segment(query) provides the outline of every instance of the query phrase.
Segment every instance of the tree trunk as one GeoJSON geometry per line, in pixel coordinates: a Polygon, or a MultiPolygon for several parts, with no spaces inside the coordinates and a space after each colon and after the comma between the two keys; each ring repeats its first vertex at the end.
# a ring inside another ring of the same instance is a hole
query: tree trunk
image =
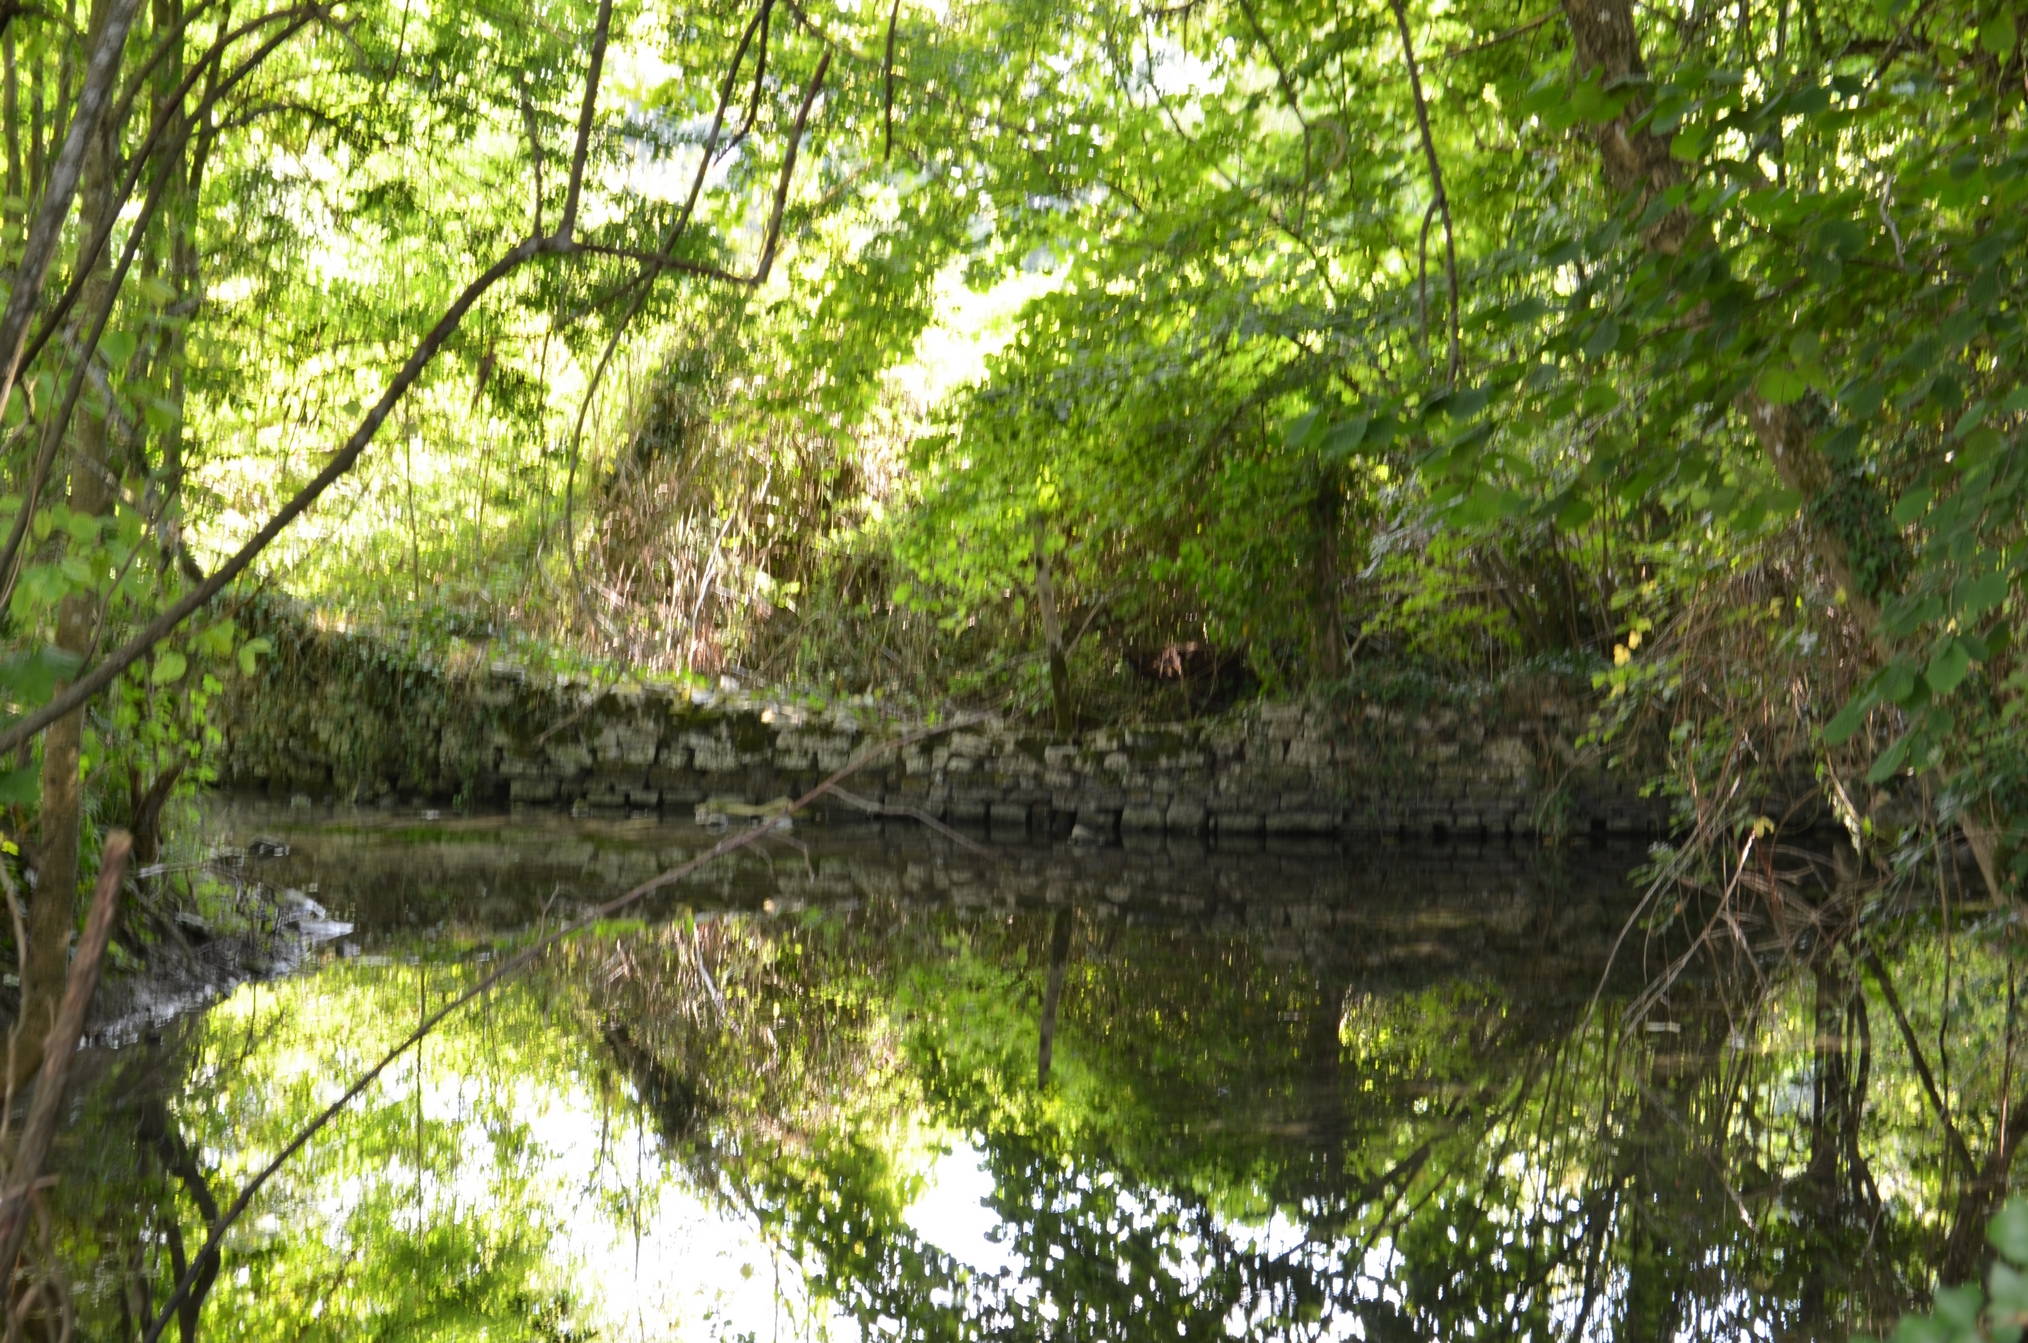
{"type": "Polygon", "coordinates": [[[1068,736],[1075,728],[1062,632],[1054,599],[1053,586],[1046,545],[1046,520],[1038,513],[1033,520],[1036,593],[1047,653],[1056,733],[1068,736]]]}
{"type": "MultiPolygon", "coordinates": [[[[1593,130],[1608,185],[1616,193],[1636,195],[1638,215],[1651,199],[1683,181],[1683,167],[1670,155],[1668,139],[1636,124],[1648,109],[1640,91],[1647,77],[1629,0],[1562,0],[1575,48],[1575,61],[1580,73],[1600,72],[1605,87],[1633,81],[1636,92],[1617,119],[1593,130]]],[[[1843,486],[1820,451],[1814,447],[1805,419],[1795,405],[1778,405],[1750,390],[1739,401],[1751,429],[1770,458],[1783,485],[1803,496],[1806,529],[1813,552],[1846,600],[1854,618],[1870,635],[1878,623],[1880,592],[1855,553],[1854,538],[1842,535],[1825,518],[1847,511],[1820,507],[1829,493],[1843,486]]],[[[1642,241],[1653,250],[1674,256],[1693,244],[1699,232],[1688,210],[1679,207],[1648,228],[1642,241]]]]}
{"type": "Polygon", "coordinates": [[[19,83],[17,70],[15,37],[11,23],[0,41],[0,60],[4,60],[4,107],[6,146],[6,192],[10,199],[24,204],[9,204],[4,214],[9,223],[18,224],[26,218],[20,119],[19,83]]]}
{"type": "MultiPolygon", "coordinates": [[[[44,739],[37,883],[30,904],[22,993],[24,1029],[12,1071],[18,1085],[40,1065],[40,1042],[63,991],[70,939],[75,925],[82,804],[79,768],[84,709],[79,708],[52,723],[44,739]]],[[[106,422],[104,409],[85,397],[73,422],[69,507],[74,514],[102,516],[112,499],[106,484],[106,422]]],[[[80,183],[80,264],[105,210],[111,210],[116,128],[107,117],[86,153],[80,183]]],[[[56,646],[81,657],[91,648],[98,618],[98,604],[84,594],[72,593],[60,601],[56,646]]],[[[78,308],[89,313],[102,301],[107,249],[102,249],[78,308]]],[[[107,18],[111,0],[94,0],[88,49],[95,44],[107,18]]]]}
{"type": "Polygon", "coordinates": [[[1061,997],[1065,979],[1072,932],[1072,912],[1069,908],[1058,909],[1053,918],[1048,971],[1040,1021],[1038,1049],[1038,1087],[1047,1087],[1052,1066],[1055,1038],[1061,997]]]}

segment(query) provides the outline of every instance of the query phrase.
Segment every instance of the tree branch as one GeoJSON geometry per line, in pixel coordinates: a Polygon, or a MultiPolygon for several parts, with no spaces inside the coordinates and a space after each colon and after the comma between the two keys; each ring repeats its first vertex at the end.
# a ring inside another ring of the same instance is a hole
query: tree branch
{"type": "Polygon", "coordinates": [[[1459,310],[1460,296],[1452,216],[1432,135],[1426,100],[1421,83],[1403,0],[1389,0],[1399,29],[1424,152],[1432,181],[1435,201],[1443,222],[1446,247],[1446,259],[1450,293],[1450,341],[1449,382],[1455,388],[1461,371],[1460,324],[1459,310]]]}
{"type": "Polygon", "coordinates": [[[601,0],[596,21],[593,42],[565,202],[557,233],[560,238],[569,239],[574,233],[589,145],[609,33],[613,0],[601,0]]]}
{"type": "Polygon", "coordinates": [[[110,937],[132,838],[127,832],[115,829],[107,837],[91,911],[72,960],[62,1000],[43,1049],[43,1059],[30,1111],[12,1167],[5,1198],[0,1201],[0,1264],[11,1279],[28,1228],[30,1197],[52,1142],[65,1084],[98,982],[103,958],[110,937]]]}
{"type": "MultiPolygon", "coordinates": [[[[193,127],[232,89],[264,61],[279,45],[314,20],[318,12],[312,5],[253,19],[219,40],[193,67],[177,90],[165,100],[132,158],[130,168],[115,197],[116,207],[107,211],[89,251],[81,254],[81,262],[65,291],[21,357],[18,367],[30,367],[69,313],[83,289],[102,249],[106,247],[120,216],[120,209],[131,197],[146,162],[172,119],[170,109],[179,107],[201,75],[214,68],[228,46],[266,23],[294,16],[298,19],[251,54],[232,74],[214,84],[190,122],[193,127]]],[[[188,143],[192,135],[187,130],[178,146],[188,143]]]]}
{"type": "Polygon", "coordinates": [[[297,517],[307,510],[328,488],[352,468],[391,411],[457,329],[474,304],[500,280],[540,253],[568,251],[548,239],[530,238],[517,245],[468,286],[416,348],[357,429],[329,463],[219,569],[157,617],[134,638],[78,678],[41,708],[0,731],[0,752],[11,750],[110,685],[122,672],[232,582],[297,517]]]}
{"type": "Polygon", "coordinates": [[[778,183],[766,243],[752,282],[757,287],[768,279],[776,253],[791,180],[808,116],[825,78],[833,52],[827,47],[822,53],[816,70],[808,86],[794,122],[778,183]]]}
{"type": "Polygon", "coordinates": [[[166,159],[161,165],[141,211],[130,230],[120,258],[91,317],[90,329],[74,357],[74,364],[62,404],[43,426],[43,441],[24,488],[22,501],[0,555],[0,610],[7,609],[18,578],[22,547],[36,506],[89,375],[90,368],[125,279],[175,166],[166,159]]]}
{"type": "Polygon", "coordinates": [[[22,365],[23,346],[30,319],[39,303],[44,283],[79,184],[87,144],[97,132],[117,78],[126,39],[140,0],[112,0],[105,27],[91,52],[64,144],[53,166],[33,225],[29,231],[4,312],[0,312],[0,413],[4,413],[22,365]]]}
{"type": "Polygon", "coordinates": [[[901,0],[894,0],[887,29],[883,70],[884,99],[883,104],[884,138],[883,162],[892,158],[893,138],[894,67],[899,8],[901,0]]]}

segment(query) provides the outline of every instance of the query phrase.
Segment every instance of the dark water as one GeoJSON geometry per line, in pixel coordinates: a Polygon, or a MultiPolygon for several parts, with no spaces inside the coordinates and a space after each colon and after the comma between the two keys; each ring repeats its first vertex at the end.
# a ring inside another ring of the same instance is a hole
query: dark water
{"type": "MultiPolygon", "coordinates": [[[[773,838],[583,937],[457,1018],[389,1072],[285,1169],[236,1228],[195,1322],[198,1338],[597,1339],[1834,1338],[1883,1326],[1928,1291],[1954,1230],[1984,1210],[1907,1049],[1913,1037],[1974,1164],[1994,1145],[2008,1086],[2009,964],[1990,935],[1905,933],[1872,973],[1855,950],[1830,949],[1805,968],[1690,969],[1631,1031],[1622,1011],[1672,954],[1668,933],[1626,938],[1640,849],[1360,846],[1224,851],[1179,844],[1088,850],[1003,843],[980,855],[906,827],[773,838]]],[[[420,1017],[535,933],[703,848],[713,837],[689,825],[311,814],[218,806],[182,840],[184,853],[270,836],[292,852],[246,868],[266,891],[302,890],[353,930],[310,950],[301,965],[82,1062],[82,1096],[56,1157],[51,1250],[84,1338],[130,1338],[251,1171],[420,1017]]],[[[273,908],[195,869],[220,931],[273,908]]]]}

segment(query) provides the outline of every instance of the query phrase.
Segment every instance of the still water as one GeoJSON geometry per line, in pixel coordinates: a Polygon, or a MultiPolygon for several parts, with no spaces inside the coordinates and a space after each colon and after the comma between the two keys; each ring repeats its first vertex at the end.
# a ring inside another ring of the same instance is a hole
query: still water
{"type": "MultiPolygon", "coordinates": [[[[1641,849],[1361,845],[1225,850],[1175,843],[1091,849],[991,840],[980,853],[904,826],[800,829],[737,855],[574,942],[459,1015],[383,1076],[256,1198],[188,1325],[216,1339],[1097,1339],[1830,1338],[1891,1325],[1984,1218],[2010,1085],[2011,966],[1991,931],[1922,927],[1818,950],[1808,965],[1691,966],[1630,1030],[1623,1011],[1681,946],[1628,925],[1641,849]]],[[[197,1010],[124,1019],[81,1059],[78,1101],[55,1158],[50,1246],[84,1338],[131,1338],[246,1177],[427,1012],[541,931],[702,849],[715,837],[688,824],[311,813],[219,804],[204,815],[185,852],[276,841],[287,856],[248,860],[240,886],[192,868],[220,927],[290,909],[289,890],[324,908],[310,946],[197,1010]]]]}

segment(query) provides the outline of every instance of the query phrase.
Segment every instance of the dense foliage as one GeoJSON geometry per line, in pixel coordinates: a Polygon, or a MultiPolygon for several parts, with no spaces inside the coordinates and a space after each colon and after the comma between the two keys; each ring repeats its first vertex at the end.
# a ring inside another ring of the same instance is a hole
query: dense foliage
{"type": "MultiPolygon", "coordinates": [[[[1205,713],[1257,692],[1349,693],[1400,672],[1476,686],[1528,669],[1590,677],[1601,699],[1591,750],[1662,749],[1692,842],[1657,870],[1733,898],[1785,889],[1756,853],[1783,785],[1809,780],[1850,830],[1857,854],[1828,884],[1876,890],[1963,841],[1995,899],[2028,872],[2028,673],[2019,657],[2028,340],[2021,304],[2028,58],[2012,0],[1572,1],[1560,10],[1312,0],[999,0],[922,4],[312,1],[253,11],[210,0],[0,8],[1,229],[9,291],[0,319],[0,615],[4,829],[34,892],[6,933],[21,956],[22,1080],[59,994],[95,829],[129,824],[148,863],[165,797],[205,781],[217,692],[274,651],[231,603],[261,585],[313,600],[327,618],[621,674],[758,676],[820,690],[988,703],[1069,729],[1110,716],[1205,713]]],[[[1878,912],[1861,897],[1815,917],[1846,929],[1878,912]]]]}
{"type": "Polygon", "coordinates": [[[89,13],[23,12],[6,21],[8,211],[26,356],[5,409],[17,544],[6,552],[11,694],[29,710],[85,662],[104,663],[93,714],[56,718],[55,764],[17,772],[9,796],[68,807],[71,750],[116,819],[203,741],[210,688],[264,651],[208,604],[162,642],[121,638],[238,563],[348,619],[398,622],[443,639],[522,638],[624,669],[746,673],[832,688],[982,699],[1057,719],[1216,708],[1240,693],[1337,684],[1377,661],[1481,680],[1536,663],[1596,675],[1611,697],[1601,738],[1666,724],[1686,796],[1713,797],[1745,775],[1816,770],[1859,835],[1903,776],[1937,780],[1929,814],[1964,827],[1995,885],[2010,881],[2028,778],[2010,633],[2020,560],[2019,361],[2020,32],[2005,4],[1797,4],[1543,12],[1248,0],[1157,8],[1015,0],[948,8],[338,5],[247,14],[185,0],[100,0],[89,13]],[[241,555],[254,530],[303,487],[310,510],[241,555]],[[105,95],[95,134],[64,135],[94,86],[105,95]],[[46,286],[33,263],[63,243],[46,286]]]}

